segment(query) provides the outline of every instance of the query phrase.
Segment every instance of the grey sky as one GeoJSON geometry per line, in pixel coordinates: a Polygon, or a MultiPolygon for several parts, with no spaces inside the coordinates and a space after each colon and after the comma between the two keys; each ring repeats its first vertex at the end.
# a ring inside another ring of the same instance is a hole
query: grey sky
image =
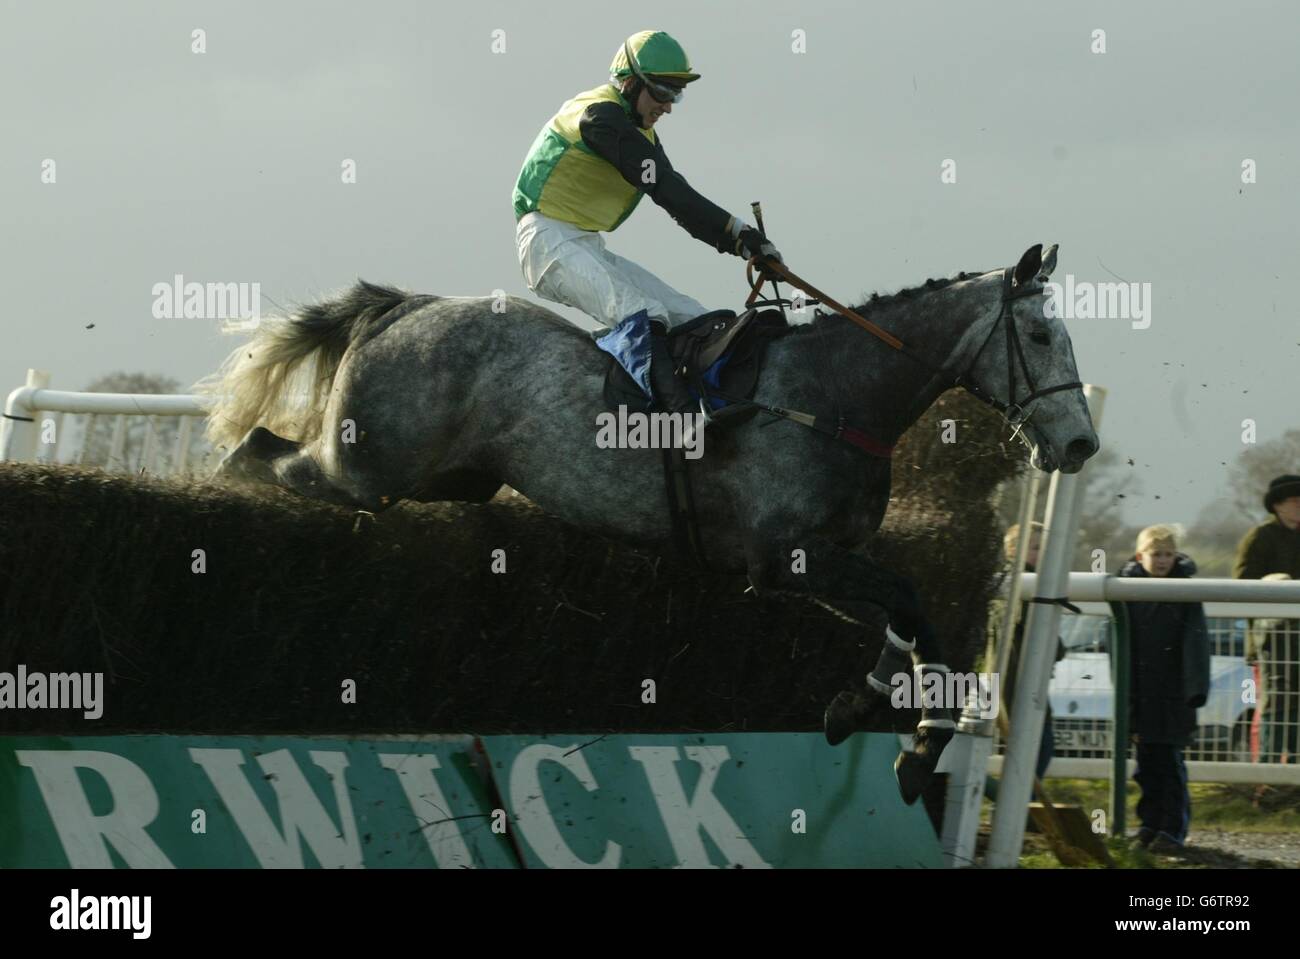
{"type": "MultiPolygon", "coordinates": [[[[0,116],[0,266],[7,306],[0,323],[0,393],[22,384],[27,367],[51,369],[55,388],[78,389],[110,370],[157,372],[189,383],[213,369],[234,345],[211,321],[153,319],[151,287],[179,273],[197,282],[260,282],[265,305],[311,299],[362,278],[445,295],[528,294],[516,261],[510,191],[532,137],[565,98],[602,82],[618,43],[637,29],[666,29],[683,43],[702,78],[658,128],[673,163],[705,195],[740,216],[761,198],[769,231],[791,267],[842,300],[1014,261],[1033,242],[1061,244],[1057,277],[1152,284],[1152,324],[1140,331],[1124,320],[1069,320],[1082,378],[1109,389],[1101,439],[1134,461],[1147,493],[1128,502],[1131,521],[1187,521],[1222,488],[1246,418],[1256,419],[1260,443],[1300,425],[1300,321],[1286,289],[1300,251],[1296,232],[1300,7],[1294,4],[1032,3],[671,2],[653,4],[653,16],[608,3],[79,3],[0,6],[0,116]],[[190,53],[192,29],[207,30],[207,53],[190,53]],[[357,161],[357,184],[339,182],[344,158],[357,161]],[[1241,184],[1243,159],[1258,162],[1258,183],[1241,184]],[[1090,53],[1092,29],[1106,30],[1106,54],[1090,53]],[[57,161],[57,184],[40,182],[45,158],[57,161]],[[957,183],[940,183],[940,164],[956,161],[957,183]],[[805,30],[807,53],[791,53],[793,30],[805,30]],[[506,54],[492,53],[492,30],[505,30],[506,54]]],[[[612,248],[713,307],[737,306],[744,295],[742,264],[695,241],[648,201],[608,239],[612,248]]]]}

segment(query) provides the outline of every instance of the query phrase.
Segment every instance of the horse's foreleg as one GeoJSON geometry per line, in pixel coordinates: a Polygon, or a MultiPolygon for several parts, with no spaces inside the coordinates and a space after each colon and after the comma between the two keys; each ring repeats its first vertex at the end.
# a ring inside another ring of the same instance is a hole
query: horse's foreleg
{"type": "MultiPolygon", "coordinates": [[[[891,696],[900,679],[911,684],[913,665],[924,690],[926,673],[947,673],[934,629],[925,615],[918,592],[908,577],[821,538],[813,538],[797,547],[805,551],[801,568],[792,563],[786,547],[751,552],[750,579],[756,590],[767,587],[811,593],[832,603],[870,603],[885,609],[889,623],[879,659],[865,681],[867,695],[891,696]]],[[[916,752],[901,754],[894,765],[903,797],[910,805],[920,795],[954,729],[951,706],[941,698],[938,705],[927,704],[923,696],[921,718],[915,733],[916,752]]],[[[841,692],[827,708],[824,720],[827,739],[834,746],[859,728],[868,704],[859,692],[841,692]]]]}

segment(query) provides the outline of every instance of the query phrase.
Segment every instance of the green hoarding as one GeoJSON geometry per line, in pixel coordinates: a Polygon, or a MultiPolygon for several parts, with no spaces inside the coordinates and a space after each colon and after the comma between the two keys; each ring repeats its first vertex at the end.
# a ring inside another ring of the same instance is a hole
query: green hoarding
{"type": "Polygon", "coordinates": [[[634,867],[931,867],[942,866],[939,843],[922,806],[906,807],[899,797],[892,770],[899,739],[891,735],[857,735],[840,748],[829,747],[821,736],[808,734],[725,734],[613,736],[593,742],[590,736],[484,737],[495,780],[512,815],[521,852],[528,867],[568,867],[591,865],[634,867]]]}
{"type": "Polygon", "coordinates": [[[567,868],[600,867],[939,867],[939,845],[922,807],[903,806],[890,768],[899,742],[891,735],[859,735],[834,750],[815,734],[750,734],[488,736],[478,752],[470,736],[368,738],[132,736],[69,738],[0,738],[0,867],[492,867],[567,868]]]}
{"type": "Polygon", "coordinates": [[[517,861],[503,836],[492,833],[486,813],[492,806],[473,766],[470,737],[378,740],[265,737],[120,736],[48,739],[0,738],[0,867],[410,867],[511,866],[517,861]]]}

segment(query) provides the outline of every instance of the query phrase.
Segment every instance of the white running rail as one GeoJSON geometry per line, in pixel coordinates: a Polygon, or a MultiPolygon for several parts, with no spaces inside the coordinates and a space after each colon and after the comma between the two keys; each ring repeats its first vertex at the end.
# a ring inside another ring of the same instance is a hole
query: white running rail
{"type": "Polygon", "coordinates": [[[50,375],[47,371],[28,370],[27,383],[9,393],[0,425],[0,462],[84,463],[98,417],[114,417],[106,470],[121,472],[139,470],[152,475],[175,475],[202,469],[206,463],[190,463],[195,419],[206,417],[207,398],[191,395],[90,393],[49,390],[50,375]],[[64,414],[81,414],[87,417],[75,457],[60,459],[60,441],[64,434],[64,414]],[[135,463],[128,463],[125,458],[128,419],[141,416],[147,421],[143,444],[135,463]],[[170,456],[162,456],[160,418],[178,417],[178,427],[170,456]]]}

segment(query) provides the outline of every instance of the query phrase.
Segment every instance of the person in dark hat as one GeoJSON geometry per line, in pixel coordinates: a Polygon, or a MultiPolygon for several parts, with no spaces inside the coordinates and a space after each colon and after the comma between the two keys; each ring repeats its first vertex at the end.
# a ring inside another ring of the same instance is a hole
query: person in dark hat
{"type": "MultiPolygon", "coordinates": [[[[1296,762],[1298,747],[1297,731],[1300,726],[1300,669],[1294,642],[1296,621],[1270,621],[1270,629],[1263,629],[1261,621],[1252,621],[1248,658],[1258,663],[1260,675],[1260,747],[1262,760],[1296,762]]],[[[1262,502],[1272,518],[1250,530],[1239,544],[1233,574],[1236,579],[1300,579],[1300,475],[1288,474],[1272,479],[1262,502]]]]}
{"type": "Polygon", "coordinates": [[[1272,514],[1272,518],[1250,530],[1238,546],[1233,573],[1233,578],[1250,579],[1262,579],[1271,573],[1284,573],[1293,579],[1300,579],[1300,475],[1287,474],[1272,480],[1264,497],[1264,509],[1272,514]]]}

